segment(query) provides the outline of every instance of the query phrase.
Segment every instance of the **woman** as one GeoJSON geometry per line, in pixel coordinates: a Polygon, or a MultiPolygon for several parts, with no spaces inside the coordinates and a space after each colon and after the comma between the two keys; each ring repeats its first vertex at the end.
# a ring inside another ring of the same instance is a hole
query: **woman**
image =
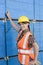
{"type": "Polygon", "coordinates": [[[29,25],[30,21],[29,20],[26,16],[22,16],[18,19],[18,23],[20,27],[20,28],[17,27],[11,19],[10,16],[9,12],[7,12],[7,16],[10,21],[11,24],[14,29],[17,30],[18,34],[17,38],[17,42],[18,54],[18,59],[21,65],[32,65],[36,63],[38,54],[38,46],[36,42],[35,42],[32,34],[30,30],[29,25]]]}

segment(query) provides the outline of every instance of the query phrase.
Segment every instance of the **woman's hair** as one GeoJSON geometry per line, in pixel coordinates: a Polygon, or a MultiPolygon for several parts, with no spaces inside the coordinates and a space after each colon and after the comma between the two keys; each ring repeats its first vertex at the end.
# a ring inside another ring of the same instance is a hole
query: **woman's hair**
{"type": "Polygon", "coordinates": [[[28,28],[30,32],[30,26],[28,24],[28,28]]]}

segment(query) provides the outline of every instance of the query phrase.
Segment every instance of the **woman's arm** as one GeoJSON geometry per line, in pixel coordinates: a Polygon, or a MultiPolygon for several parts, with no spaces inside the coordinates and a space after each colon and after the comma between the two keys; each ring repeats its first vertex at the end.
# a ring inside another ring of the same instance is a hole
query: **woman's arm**
{"type": "Polygon", "coordinates": [[[12,21],[11,17],[10,19],[10,13],[8,11],[6,14],[8,18],[9,19],[12,26],[15,30],[19,32],[20,28],[17,27],[14,23],[14,21],[12,21]]]}
{"type": "Polygon", "coordinates": [[[33,44],[34,48],[35,58],[36,62],[37,60],[39,49],[38,45],[35,41],[33,44]]]}
{"type": "Polygon", "coordinates": [[[31,44],[34,48],[34,52],[35,58],[34,60],[37,60],[39,49],[38,45],[35,41],[34,37],[31,35],[28,42],[29,42],[31,48],[31,44]]]}
{"type": "MultiPolygon", "coordinates": [[[[37,61],[39,49],[38,45],[35,41],[33,36],[30,36],[29,43],[31,45],[34,47],[34,54],[35,58],[34,56],[34,61],[29,62],[29,65],[40,65],[40,63],[41,62],[37,61]]],[[[31,47],[31,46],[30,45],[30,47],[31,47]]]]}

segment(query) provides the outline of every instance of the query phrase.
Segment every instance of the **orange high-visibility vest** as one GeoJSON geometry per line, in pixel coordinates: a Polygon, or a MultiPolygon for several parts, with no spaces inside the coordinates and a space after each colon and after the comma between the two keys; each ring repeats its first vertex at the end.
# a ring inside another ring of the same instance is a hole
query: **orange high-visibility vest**
{"type": "Polygon", "coordinates": [[[29,48],[29,47],[28,43],[29,45],[28,40],[30,35],[33,35],[29,32],[28,32],[26,33],[25,33],[23,37],[19,40],[17,44],[18,50],[18,59],[21,64],[25,65],[29,65],[29,58],[35,59],[34,58],[34,48],[33,47],[29,48]]]}

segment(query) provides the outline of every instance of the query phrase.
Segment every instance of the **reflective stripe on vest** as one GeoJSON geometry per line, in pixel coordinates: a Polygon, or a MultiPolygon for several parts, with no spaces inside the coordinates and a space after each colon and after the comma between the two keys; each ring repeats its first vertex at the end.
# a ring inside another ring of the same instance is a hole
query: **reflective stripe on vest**
{"type": "Polygon", "coordinates": [[[25,55],[22,55],[22,64],[24,65],[25,63],[25,55]]]}
{"type": "MultiPolygon", "coordinates": [[[[30,34],[30,32],[27,32],[26,36],[23,43],[23,49],[27,48],[26,47],[26,43],[30,34]]],[[[23,54],[23,53],[26,54],[31,54],[32,53],[33,55],[33,51],[25,50],[20,50],[19,48],[19,52],[23,54]]],[[[25,64],[25,55],[22,55],[22,64],[25,64]]]]}
{"type": "Polygon", "coordinates": [[[33,54],[34,53],[33,48],[30,50],[26,50],[18,49],[18,52],[22,54],[33,54]]]}
{"type": "Polygon", "coordinates": [[[24,40],[23,47],[25,50],[26,46],[26,42],[30,34],[30,33],[29,31],[26,35],[25,39],[24,40]]]}

